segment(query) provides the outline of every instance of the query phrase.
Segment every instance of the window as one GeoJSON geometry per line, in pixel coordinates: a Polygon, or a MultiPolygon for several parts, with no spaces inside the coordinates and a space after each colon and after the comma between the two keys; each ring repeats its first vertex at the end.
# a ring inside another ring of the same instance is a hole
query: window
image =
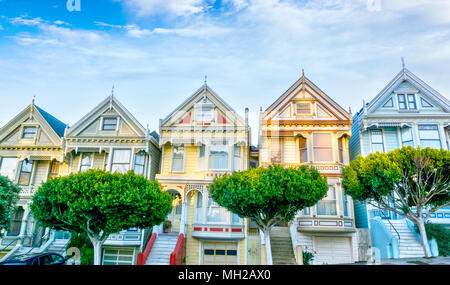
{"type": "Polygon", "coordinates": [[[373,153],[380,152],[384,152],[383,136],[382,131],[382,130],[371,130],[371,139],[372,151],[373,153]]]}
{"type": "Polygon", "coordinates": [[[234,160],[233,162],[234,166],[234,170],[239,171],[241,170],[241,150],[240,146],[236,145],[234,145],[233,152],[234,160]]]}
{"type": "Polygon", "coordinates": [[[205,166],[205,157],[206,147],[203,143],[199,148],[199,159],[198,163],[199,165],[199,170],[204,170],[205,166]]]}
{"type": "Polygon", "coordinates": [[[60,162],[54,160],[54,161],[51,162],[50,170],[48,178],[54,178],[59,176],[59,172],[61,164],[60,162]]]}
{"type": "Polygon", "coordinates": [[[428,147],[432,148],[439,149],[441,148],[441,144],[439,135],[438,126],[436,125],[420,125],[418,126],[420,141],[420,146],[423,148],[428,147]]]}
{"type": "Polygon", "coordinates": [[[342,194],[342,205],[343,213],[344,217],[349,217],[349,203],[348,196],[343,193],[342,194]]]}
{"type": "Polygon", "coordinates": [[[399,94],[398,97],[399,109],[404,110],[408,109],[407,108],[405,96],[404,94],[399,94]]]}
{"type": "Polygon", "coordinates": [[[326,197],[317,203],[317,214],[323,216],[335,216],[337,215],[336,204],[336,195],[334,186],[329,186],[329,189],[326,197]]]}
{"type": "Polygon", "coordinates": [[[202,219],[203,217],[202,211],[203,207],[203,196],[201,192],[197,192],[196,202],[195,215],[195,223],[203,223],[202,219]]]}
{"type": "Polygon", "coordinates": [[[0,175],[8,177],[10,180],[14,180],[16,172],[17,164],[18,159],[16,158],[2,157],[4,158],[0,158],[0,175]]]}
{"type": "Polygon", "coordinates": [[[344,163],[344,153],[343,138],[339,138],[338,141],[338,145],[339,161],[340,163],[344,163]]]}
{"type": "Polygon", "coordinates": [[[413,110],[417,109],[416,103],[415,96],[414,94],[409,94],[407,95],[408,101],[408,107],[409,109],[413,109],[413,110]]]}
{"type": "Polygon", "coordinates": [[[117,128],[117,123],[118,119],[116,118],[103,118],[103,123],[102,130],[116,130],[117,128]]]}
{"type": "Polygon", "coordinates": [[[223,145],[218,144],[216,145],[214,144],[210,146],[210,154],[209,161],[210,163],[209,168],[212,170],[227,170],[228,168],[228,156],[227,145],[225,144],[221,144],[223,145]]]}
{"type": "Polygon", "coordinates": [[[31,160],[24,160],[22,163],[19,178],[19,184],[25,186],[29,185],[33,166],[33,161],[31,160]]]}
{"type": "Polygon", "coordinates": [[[297,103],[296,106],[296,110],[298,115],[307,115],[311,114],[311,103],[297,103]]]}
{"type": "Polygon", "coordinates": [[[212,105],[208,105],[200,104],[195,107],[195,121],[202,122],[210,122],[212,121],[214,117],[214,113],[213,111],[214,109],[212,105]]]}
{"type": "Polygon", "coordinates": [[[34,139],[36,134],[37,128],[38,127],[24,127],[23,132],[22,138],[27,139],[34,139]]]}
{"type": "Polygon", "coordinates": [[[178,147],[174,146],[173,148],[172,161],[172,172],[183,172],[184,170],[184,154],[185,152],[184,147],[180,146],[178,147]]]}
{"type": "Polygon", "coordinates": [[[228,212],[225,208],[221,207],[215,202],[214,203],[213,199],[209,198],[208,200],[207,209],[207,222],[210,223],[227,223],[227,212],[228,212]]]}
{"type": "Polygon", "coordinates": [[[307,140],[305,138],[301,137],[299,137],[299,143],[300,159],[301,163],[307,163],[308,161],[307,143],[307,140]]]}
{"type": "Polygon", "coordinates": [[[135,174],[144,175],[145,165],[145,154],[142,152],[140,152],[135,154],[134,169],[135,174]]]}
{"type": "Polygon", "coordinates": [[[302,215],[306,216],[310,216],[311,214],[311,208],[309,207],[307,207],[302,210],[302,215]]]}
{"type": "Polygon", "coordinates": [[[239,215],[232,213],[232,221],[231,221],[233,225],[236,225],[241,224],[241,220],[239,216],[239,215]]]}
{"type": "Polygon", "coordinates": [[[281,163],[281,145],[280,138],[272,138],[271,142],[270,143],[270,154],[271,162],[274,163],[281,163]]]}
{"type": "Polygon", "coordinates": [[[332,140],[332,135],[329,133],[314,133],[313,136],[313,145],[314,161],[319,162],[329,162],[333,161],[332,140]]]}
{"type": "Polygon", "coordinates": [[[20,208],[16,208],[14,212],[10,223],[7,232],[7,236],[18,236],[20,233],[24,211],[22,207],[18,207],[20,208]]]}
{"type": "Polygon", "coordinates": [[[130,168],[131,149],[114,149],[113,154],[111,170],[112,173],[116,172],[121,173],[126,173],[130,168]]]}
{"type": "Polygon", "coordinates": [[[414,146],[412,132],[412,128],[406,127],[401,129],[402,144],[405,146],[414,146]]]}
{"type": "Polygon", "coordinates": [[[93,154],[91,153],[86,153],[82,154],[80,169],[80,172],[83,172],[89,170],[91,168],[93,160],[93,154]]]}

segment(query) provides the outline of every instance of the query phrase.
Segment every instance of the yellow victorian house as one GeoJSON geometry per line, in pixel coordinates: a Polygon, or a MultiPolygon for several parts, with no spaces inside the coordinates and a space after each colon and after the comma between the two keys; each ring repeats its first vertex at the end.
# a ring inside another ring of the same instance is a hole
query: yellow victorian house
{"type": "Polygon", "coordinates": [[[220,97],[206,83],[159,123],[160,127],[162,154],[161,173],[156,175],[156,179],[161,183],[164,189],[173,195],[173,210],[166,219],[171,222],[168,228],[168,233],[164,233],[164,225],[156,226],[153,231],[157,236],[146,262],[148,264],[172,264],[170,257],[171,253],[179,250],[176,246],[177,240],[185,239],[185,252],[178,252],[177,254],[185,255],[185,261],[187,265],[204,264],[247,264],[247,244],[248,221],[219,206],[210,198],[208,189],[214,178],[229,174],[233,171],[247,170],[249,163],[249,138],[250,130],[247,117],[248,109],[246,109],[246,119],[242,118],[220,97]]]}
{"type": "MultiPolygon", "coordinates": [[[[327,196],[313,207],[304,209],[287,228],[277,228],[274,232],[276,242],[284,240],[286,245],[292,243],[290,252],[296,255],[300,255],[299,246],[305,251],[315,252],[314,264],[325,264],[350,263],[358,261],[358,243],[354,220],[353,205],[352,199],[343,193],[342,182],[342,167],[349,164],[348,142],[351,135],[351,127],[352,123],[351,114],[344,109],[303,75],[299,80],[295,83],[265,111],[260,113],[260,165],[265,166],[276,163],[288,166],[306,165],[317,168],[321,174],[327,177],[329,188],[327,196]]],[[[274,264],[281,263],[290,256],[278,252],[273,252],[274,264]]]]}
{"type": "Polygon", "coordinates": [[[67,126],[62,122],[36,105],[33,100],[31,104],[0,129],[0,175],[5,176],[21,186],[20,198],[8,229],[4,232],[0,241],[0,258],[6,259],[9,255],[42,252],[48,250],[56,252],[63,250],[68,241],[67,237],[58,235],[48,229],[39,226],[33,218],[30,209],[32,198],[38,187],[50,177],[58,176],[68,167],[63,158],[62,139],[67,126]]]}

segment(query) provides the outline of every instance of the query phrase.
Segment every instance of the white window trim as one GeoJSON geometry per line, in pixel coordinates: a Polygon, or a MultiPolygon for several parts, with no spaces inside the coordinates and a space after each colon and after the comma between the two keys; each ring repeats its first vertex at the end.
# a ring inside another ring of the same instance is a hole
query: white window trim
{"type": "Polygon", "coordinates": [[[93,167],[94,160],[95,154],[92,152],[81,152],[81,153],[78,165],[78,171],[79,173],[81,169],[83,156],[86,154],[91,154],[92,156],[91,164],[89,169],[88,170],[92,169],[93,167]]]}
{"type": "MultiPolygon", "coordinates": [[[[130,154],[129,163],[128,162],[129,167],[128,171],[132,169],[134,169],[134,148],[125,148],[117,147],[112,150],[111,157],[110,172],[112,172],[112,167],[114,163],[114,155],[115,151],[119,150],[130,150],[130,154]]],[[[122,163],[120,164],[124,164],[126,163],[122,163]]]]}
{"type": "Polygon", "coordinates": [[[118,131],[119,128],[120,116],[105,115],[100,117],[101,118],[100,123],[99,130],[102,131],[109,132],[114,131],[118,131]],[[104,119],[116,119],[116,128],[113,130],[104,130],[103,127],[104,119]]]}
{"type": "Polygon", "coordinates": [[[313,108],[313,104],[312,102],[308,102],[296,101],[298,102],[294,102],[294,110],[295,116],[312,116],[314,113],[313,108]],[[308,114],[303,114],[297,113],[297,104],[300,104],[298,103],[309,104],[310,106],[310,113],[308,114]]]}
{"type": "Polygon", "coordinates": [[[397,91],[395,92],[397,99],[397,110],[401,112],[410,111],[420,111],[419,103],[417,99],[418,99],[418,91],[397,91]],[[411,109],[409,106],[408,95],[413,95],[414,97],[416,107],[415,109],[411,109]],[[404,95],[405,99],[406,109],[401,109],[400,106],[399,95],[404,95]]]}
{"type": "Polygon", "coordinates": [[[170,166],[170,172],[173,173],[185,173],[186,157],[186,153],[187,149],[185,145],[176,146],[172,145],[171,153],[170,166]],[[174,149],[174,148],[177,147],[183,147],[184,149],[183,156],[183,160],[182,167],[183,165],[182,171],[174,171],[173,168],[174,149]]]}
{"type": "Polygon", "coordinates": [[[208,156],[207,164],[208,162],[207,168],[209,171],[218,172],[228,172],[232,171],[232,159],[234,159],[233,152],[233,145],[229,146],[231,145],[226,145],[228,157],[227,164],[227,169],[215,169],[210,167],[210,159],[211,155],[210,154],[210,146],[209,146],[206,148],[208,156]]]}
{"type": "MultiPolygon", "coordinates": [[[[317,210],[318,204],[321,201],[325,199],[320,200],[317,203],[314,207],[315,209],[315,214],[317,217],[326,218],[340,218],[340,212],[339,214],[340,208],[339,203],[341,202],[339,199],[339,197],[337,189],[337,185],[333,184],[329,184],[328,186],[328,190],[327,191],[331,188],[329,187],[333,187],[335,195],[335,200],[334,198],[336,210],[336,215],[319,215],[317,210]]],[[[328,196],[328,191],[327,194],[328,196]]],[[[330,201],[329,199],[328,201],[330,201]]]]}
{"type": "Polygon", "coordinates": [[[443,135],[445,134],[441,134],[440,125],[439,123],[435,122],[428,123],[424,123],[420,122],[422,123],[417,124],[417,131],[418,145],[421,146],[420,130],[419,129],[420,126],[430,126],[432,125],[437,127],[437,132],[439,137],[439,141],[442,149],[445,149],[444,145],[445,143],[443,140],[443,135]]]}
{"type": "Polygon", "coordinates": [[[20,135],[19,140],[30,141],[36,141],[40,133],[40,125],[37,123],[25,123],[21,125],[20,131],[20,135]],[[36,129],[35,136],[32,138],[23,138],[24,132],[24,131],[26,127],[35,127],[36,129]]]}
{"type": "Polygon", "coordinates": [[[383,153],[386,153],[386,149],[385,136],[383,127],[378,129],[370,129],[369,132],[369,137],[370,149],[370,153],[376,153],[373,151],[372,132],[374,130],[381,130],[382,139],[383,149],[383,153]]]}

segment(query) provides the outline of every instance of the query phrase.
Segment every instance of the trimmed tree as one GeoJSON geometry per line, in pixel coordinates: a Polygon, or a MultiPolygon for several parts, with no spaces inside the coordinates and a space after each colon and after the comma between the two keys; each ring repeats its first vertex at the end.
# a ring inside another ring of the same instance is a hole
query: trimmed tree
{"type": "Polygon", "coordinates": [[[450,151],[427,148],[422,149],[409,146],[386,153],[371,154],[366,157],[359,156],[354,160],[343,171],[343,187],[346,193],[356,200],[363,201],[377,208],[394,212],[410,220],[418,226],[425,255],[430,258],[431,254],[424,224],[430,215],[442,208],[450,205],[449,181],[450,177],[450,151]]]}
{"type": "Polygon", "coordinates": [[[19,193],[21,189],[18,185],[14,183],[8,178],[0,175],[0,238],[2,230],[7,229],[10,223],[12,215],[14,211],[16,204],[19,199],[19,193]]]}
{"type": "Polygon", "coordinates": [[[134,227],[147,228],[162,222],[171,209],[172,196],[162,190],[158,182],[150,181],[141,175],[137,175],[132,171],[125,174],[112,173],[101,170],[90,170],[85,172],[74,174],[68,176],[55,178],[43,183],[33,198],[31,209],[33,216],[45,226],[60,230],[65,230],[77,233],[86,233],[91,241],[94,248],[94,264],[99,266],[101,259],[101,247],[110,234],[134,227]]]}
{"type": "Polygon", "coordinates": [[[309,168],[305,166],[284,168],[280,165],[274,165],[266,168],[261,167],[240,172],[234,172],[229,176],[225,176],[215,179],[210,188],[212,199],[220,205],[243,218],[249,218],[255,222],[260,230],[264,233],[266,247],[267,265],[273,265],[270,241],[270,231],[273,226],[280,222],[288,222],[293,220],[297,212],[307,207],[313,206],[320,200],[325,197],[328,190],[327,179],[321,176],[319,172],[314,168],[309,168]]]}

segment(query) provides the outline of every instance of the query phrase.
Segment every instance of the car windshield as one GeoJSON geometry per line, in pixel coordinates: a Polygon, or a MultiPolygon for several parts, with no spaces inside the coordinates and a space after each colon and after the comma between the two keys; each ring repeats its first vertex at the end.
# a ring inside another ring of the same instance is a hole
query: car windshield
{"type": "Polygon", "coordinates": [[[9,263],[18,262],[24,262],[33,257],[37,255],[30,254],[26,254],[24,255],[19,255],[10,257],[5,261],[9,263]]]}

